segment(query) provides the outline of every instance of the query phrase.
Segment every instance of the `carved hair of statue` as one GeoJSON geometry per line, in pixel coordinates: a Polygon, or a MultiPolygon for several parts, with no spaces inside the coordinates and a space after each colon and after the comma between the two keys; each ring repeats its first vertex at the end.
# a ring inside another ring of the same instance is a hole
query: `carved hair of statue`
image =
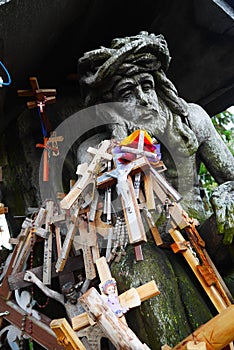
{"type": "Polygon", "coordinates": [[[168,68],[171,59],[166,41],[162,35],[149,34],[144,31],[135,36],[114,39],[111,43],[110,48],[102,47],[99,49],[87,52],[78,60],[78,70],[80,78],[80,84],[82,93],[85,100],[85,105],[87,106],[102,102],[107,102],[112,101],[110,92],[114,85],[124,76],[131,76],[138,73],[148,72],[153,75],[158,87],[157,93],[168,105],[174,112],[182,116],[186,116],[188,112],[186,102],[178,96],[177,90],[170,80],[166,77],[165,72],[168,68]]]}

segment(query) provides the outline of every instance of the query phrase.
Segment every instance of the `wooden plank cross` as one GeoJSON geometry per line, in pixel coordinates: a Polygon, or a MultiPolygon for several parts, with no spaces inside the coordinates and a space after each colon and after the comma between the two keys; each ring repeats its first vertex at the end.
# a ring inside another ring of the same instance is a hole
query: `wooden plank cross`
{"type": "MultiPolygon", "coordinates": [[[[102,308],[103,307],[108,308],[107,325],[107,330],[99,323],[97,319],[93,319],[93,322],[97,323],[98,327],[100,327],[105,334],[113,343],[116,347],[115,340],[114,342],[113,338],[117,334],[113,333],[112,336],[108,333],[111,333],[109,321],[112,325],[114,316],[114,324],[115,322],[120,325],[116,328],[118,328],[117,332],[118,336],[123,336],[122,331],[133,333],[135,339],[137,339],[134,333],[127,327],[126,322],[123,316],[117,317],[113,311],[109,307],[105,302],[105,298],[100,295],[96,291],[91,288],[89,291],[82,296],[79,300],[84,307],[88,312],[75,317],[72,320],[72,326],[75,331],[80,331],[77,333],[85,337],[85,331],[88,327],[90,333],[94,325],[90,321],[92,317],[91,313],[94,311],[90,303],[87,308],[86,297],[87,293],[90,297],[90,301],[94,294],[94,298],[93,302],[95,303],[96,297],[102,308]],[[82,302],[82,298],[85,299],[83,304],[82,302]],[[110,316],[112,317],[112,321],[110,321],[110,316]],[[122,327],[124,329],[118,329],[122,327]],[[120,320],[121,324],[119,324],[120,320]]],[[[135,307],[140,306],[141,302],[159,294],[160,293],[154,281],[150,281],[144,285],[137,288],[132,288],[119,296],[119,300],[121,307],[129,309],[135,307]]],[[[105,257],[102,257],[96,261],[97,268],[101,282],[100,286],[101,290],[104,283],[109,280],[114,280],[112,276],[108,265],[106,261],[105,257]]],[[[137,340],[137,346],[140,345],[139,349],[147,349],[137,340]]],[[[133,347],[126,347],[126,349],[138,349],[133,347]]],[[[116,349],[122,349],[119,344],[118,344],[116,349]]],[[[126,333],[124,337],[126,339],[126,333]]]]}
{"type": "Polygon", "coordinates": [[[86,309],[90,316],[98,325],[103,331],[117,349],[122,350],[144,350],[149,349],[146,344],[142,344],[133,331],[118,317],[115,314],[104,301],[100,294],[98,293],[96,289],[93,287],[89,290],[79,299],[84,308],[86,309]]]}
{"type": "Polygon", "coordinates": [[[43,156],[43,181],[48,181],[49,177],[49,162],[48,157],[51,150],[53,151],[52,155],[56,156],[59,154],[58,147],[58,142],[63,141],[63,136],[56,137],[56,135],[52,130],[49,120],[45,113],[45,108],[46,104],[50,104],[56,101],[56,89],[40,89],[38,82],[36,77],[30,77],[29,79],[32,90],[18,90],[18,95],[22,97],[34,97],[35,100],[27,102],[28,109],[38,108],[41,120],[42,130],[44,140],[43,144],[36,144],[36,147],[42,148],[44,149],[43,156]]]}
{"type": "Polygon", "coordinates": [[[59,155],[59,151],[58,142],[62,142],[64,139],[64,137],[62,136],[56,136],[56,132],[54,131],[52,132],[50,132],[50,137],[46,137],[44,136],[43,140],[44,140],[43,144],[39,143],[36,144],[37,149],[38,148],[42,148],[44,149],[43,154],[43,181],[48,181],[49,177],[49,155],[51,151],[53,156],[57,156],[59,155]]]}
{"type": "Polygon", "coordinates": [[[81,178],[77,181],[68,194],[61,200],[60,205],[62,209],[69,209],[78,198],[82,192],[90,183],[94,182],[94,178],[95,172],[99,171],[97,170],[98,166],[101,159],[106,159],[110,161],[112,159],[112,155],[108,153],[107,152],[107,151],[110,146],[110,141],[108,140],[104,140],[101,145],[100,148],[96,149],[89,147],[87,151],[88,152],[94,155],[94,156],[91,162],[81,178]]]}
{"type": "Polygon", "coordinates": [[[47,104],[54,103],[56,99],[55,94],[56,96],[56,90],[54,89],[40,89],[39,86],[38,82],[36,77],[30,77],[29,80],[30,80],[31,90],[17,90],[18,95],[21,97],[35,97],[37,101],[31,101],[27,102],[27,105],[29,109],[35,108],[38,107],[38,104],[47,104]]]}
{"type": "MultiPolygon", "coordinates": [[[[59,350],[63,350],[62,346],[58,344],[56,338],[54,334],[51,330],[49,326],[51,319],[40,313],[41,319],[42,320],[38,320],[34,317],[28,314],[25,321],[24,332],[25,334],[34,341],[42,346],[43,348],[48,349],[59,350]]],[[[3,298],[0,298],[0,310],[7,311],[9,312],[3,316],[5,320],[19,329],[21,329],[22,325],[22,320],[26,312],[23,310],[12,300],[5,301],[3,298]]]]}
{"type": "Polygon", "coordinates": [[[52,254],[52,241],[53,235],[51,227],[52,222],[51,221],[51,220],[53,216],[54,204],[53,200],[47,200],[46,205],[46,213],[45,224],[45,228],[48,233],[48,238],[45,238],[44,245],[44,251],[43,272],[43,282],[46,286],[51,284],[51,274],[52,254]]]}
{"type": "Polygon", "coordinates": [[[77,230],[78,229],[77,224],[78,217],[80,208],[79,206],[74,209],[73,217],[72,215],[72,220],[69,225],[67,233],[61,249],[60,254],[56,263],[56,272],[59,272],[63,270],[69,255],[70,250],[73,243],[74,237],[77,230]]]}
{"type": "Polygon", "coordinates": [[[51,328],[54,332],[56,334],[58,343],[63,346],[66,350],[86,350],[86,348],[73,330],[65,318],[61,318],[63,319],[56,319],[51,322],[50,325],[51,328]]]}

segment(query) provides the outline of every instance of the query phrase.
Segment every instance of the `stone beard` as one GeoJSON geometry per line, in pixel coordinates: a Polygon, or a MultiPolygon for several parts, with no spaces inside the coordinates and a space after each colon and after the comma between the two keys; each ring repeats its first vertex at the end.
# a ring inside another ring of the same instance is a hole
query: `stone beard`
{"type": "Polygon", "coordinates": [[[110,106],[101,105],[100,112],[98,107],[97,110],[100,117],[104,122],[112,121],[113,125],[110,126],[111,130],[111,138],[120,140],[126,137],[134,131],[139,129],[146,130],[152,138],[154,138],[160,143],[164,144],[166,148],[168,148],[170,152],[183,155],[191,155],[195,153],[197,149],[197,139],[193,131],[182,121],[180,116],[172,112],[167,106],[165,102],[158,98],[158,103],[157,110],[147,108],[149,107],[138,106],[130,110],[127,103],[123,103],[118,107],[111,110],[110,106]],[[135,117],[130,120],[129,115],[134,115],[135,117]]]}

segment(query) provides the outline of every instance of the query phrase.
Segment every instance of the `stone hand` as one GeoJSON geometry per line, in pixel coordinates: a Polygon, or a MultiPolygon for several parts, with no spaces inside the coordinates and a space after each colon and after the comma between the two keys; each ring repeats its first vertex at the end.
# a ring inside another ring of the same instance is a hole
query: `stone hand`
{"type": "Polygon", "coordinates": [[[216,217],[218,232],[219,233],[224,235],[223,244],[231,244],[233,240],[234,232],[234,181],[228,181],[218,187],[213,193],[210,200],[213,209],[216,217]]]}

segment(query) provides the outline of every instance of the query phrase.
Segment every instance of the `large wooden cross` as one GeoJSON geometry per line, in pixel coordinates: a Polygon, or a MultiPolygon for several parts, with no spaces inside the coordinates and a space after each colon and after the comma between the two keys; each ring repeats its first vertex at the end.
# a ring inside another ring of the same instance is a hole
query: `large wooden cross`
{"type": "MultiPolygon", "coordinates": [[[[72,326],[74,330],[78,332],[78,336],[85,336],[85,329],[87,328],[88,332],[91,332],[94,326],[93,321],[99,327],[105,335],[118,349],[122,349],[123,343],[126,349],[146,349],[145,345],[143,345],[127,325],[122,316],[118,318],[106,303],[104,298],[93,288],[92,288],[84,294],[79,300],[87,312],[77,316],[72,319],[72,326]],[[96,307],[104,313],[97,315],[96,311],[97,311],[96,307]],[[129,346],[129,335],[132,340],[129,346]]],[[[140,303],[160,293],[156,285],[155,281],[151,281],[137,288],[132,288],[119,296],[120,305],[124,308],[130,309],[134,307],[140,306],[140,303]]],[[[102,257],[96,261],[97,268],[101,282],[100,287],[105,283],[105,281],[113,279],[108,265],[105,258],[102,257]]],[[[95,349],[100,349],[97,344],[95,349]]]]}

